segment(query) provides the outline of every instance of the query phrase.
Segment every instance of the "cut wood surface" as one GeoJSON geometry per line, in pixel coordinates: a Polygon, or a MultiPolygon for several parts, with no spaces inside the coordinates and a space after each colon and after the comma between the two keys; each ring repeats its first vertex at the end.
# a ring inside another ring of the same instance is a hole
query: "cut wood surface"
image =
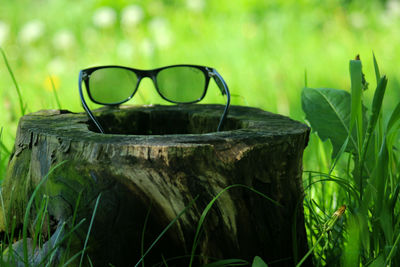
{"type": "MultiPolygon", "coordinates": [[[[241,184],[261,192],[279,204],[275,203],[244,187],[234,187],[221,194],[206,217],[195,254],[195,266],[221,259],[237,258],[251,262],[256,254],[271,266],[293,266],[308,250],[303,216],[302,155],[308,140],[309,127],[285,117],[250,107],[232,106],[223,131],[215,132],[223,109],[221,105],[197,105],[191,105],[109,108],[100,109],[94,112],[108,134],[100,134],[85,114],[54,110],[39,111],[22,117],[19,124],[14,150],[2,188],[5,214],[1,227],[8,228],[14,216],[17,228],[22,225],[26,207],[33,191],[55,165],[64,162],[60,167],[54,169],[40,188],[29,217],[31,235],[36,216],[43,198],[48,198],[48,209],[47,223],[43,228],[50,229],[50,236],[43,236],[51,241],[51,237],[65,221],[67,231],[72,229],[74,210],[76,214],[75,224],[85,219],[81,226],[71,235],[70,254],[82,249],[93,213],[94,217],[84,261],[89,257],[95,266],[107,266],[108,262],[116,266],[134,266],[141,256],[141,243],[145,251],[169,223],[175,219],[185,208],[192,204],[160,240],[144,259],[146,266],[176,257],[184,256],[179,260],[168,261],[169,266],[187,266],[199,218],[207,205],[219,192],[231,185],[241,184]],[[95,215],[94,208],[97,198],[99,202],[95,215]]],[[[61,252],[66,250],[66,243],[58,247],[61,252]]],[[[55,257],[54,264],[61,259],[55,257]]],[[[36,255],[41,253],[39,248],[36,255]]]]}

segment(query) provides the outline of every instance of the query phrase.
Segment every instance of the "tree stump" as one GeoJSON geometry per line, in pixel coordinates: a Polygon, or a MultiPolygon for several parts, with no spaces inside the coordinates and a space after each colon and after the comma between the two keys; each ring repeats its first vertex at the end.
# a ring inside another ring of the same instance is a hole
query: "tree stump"
{"type": "MultiPolygon", "coordinates": [[[[207,205],[219,192],[231,185],[241,184],[261,192],[279,204],[275,203],[244,187],[233,187],[221,194],[207,215],[203,225],[195,255],[195,266],[221,259],[235,258],[250,261],[257,255],[271,266],[293,266],[308,250],[303,214],[302,155],[308,140],[309,127],[283,116],[248,107],[232,106],[223,131],[215,132],[223,107],[219,105],[197,105],[103,108],[94,112],[108,134],[100,134],[85,114],[66,111],[41,111],[21,117],[19,125],[14,150],[3,185],[4,207],[6,222],[2,222],[3,230],[10,226],[13,219],[16,226],[21,228],[27,204],[34,190],[43,179],[47,179],[39,188],[29,216],[30,236],[34,235],[34,225],[43,198],[47,198],[47,216],[43,228],[50,229],[49,235],[43,237],[50,242],[63,223],[67,226],[65,232],[71,231],[74,216],[74,225],[82,221],[81,225],[69,235],[69,250],[72,254],[81,250],[84,246],[89,228],[90,232],[84,259],[90,259],[95,266],[133,266],[162,231],[188,206],[186,210],[143,259],[149,267],[166,259],[170,266],[187,266],[200,216],[207,205]],[[61,166],[49,172],[56,164],[64,161],[61,166]]],[[[34,255],[40,255],[40,247],[29,259],[34,263],[34,255]]],[[[66,252],[67,247],[64,243],[58,248],[66,252]]],[[[79,256],[74,264],[79,263],[79,256]]]]}

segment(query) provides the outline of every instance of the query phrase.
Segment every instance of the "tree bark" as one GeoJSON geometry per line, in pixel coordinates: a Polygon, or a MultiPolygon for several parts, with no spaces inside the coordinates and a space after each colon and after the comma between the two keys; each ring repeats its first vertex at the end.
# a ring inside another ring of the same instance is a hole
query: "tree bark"
{"type": "MultiPolygon", "coordinates": [[[[48,213],[45,218],[43,238],[50,239],[64,222],[69,232],[79,221],[83,223],[67,237],[71,243],[64,242],[58,249],[71,255],[83,249],[89,228],[88,248],[85,254],[84,261],[90,259],[95,266],[108,266],[108,262],[116,266],[133,266],[162,231],[187,207],[186,210],[144,258],[146,265],[161,262],[166,258],[170,266],[187,266],[199,220],[203,211],[213,198],[224,189],[232,185],[245,185],[231,188],[221,194],[206,216],[195,253],[195,266],[221,259],[235,258],[250,261],[258,254],[270,266],[293,266],[308,250],[303,214],[302,155],[308,140],[309,127],[285,117],[249,107],[232,106],[223,132],[215,132],[223,107],[219,105],[196,105],[136,107],[113,109],[104,108],[94,112],[108,134],[100,134],[85,114],[65,111],[42,111],[22,117],[19,124],[14,150],[3,185],[4,208],[6,221],[2,221],[3,230],[10,229],[14,217],[16,228],[21,227],[28,202],[34,190],[42,179],[47,179],[39,189],[29,216],[30,237],[34,236],[34,224],[43,199],[48,199],[46,209],[48,213]],[[247,188],[255,189],[271,199],[271,201],[247,188]],[[62,161],[61,167],[51,169],[62,161]]],[[[35,255],[41,254],[38,248],[35,255]]],[[[59,256],[54,262],[62,260],[59,256]]],[[[79,263],[80,256],[74,263],[79,263]]]]}

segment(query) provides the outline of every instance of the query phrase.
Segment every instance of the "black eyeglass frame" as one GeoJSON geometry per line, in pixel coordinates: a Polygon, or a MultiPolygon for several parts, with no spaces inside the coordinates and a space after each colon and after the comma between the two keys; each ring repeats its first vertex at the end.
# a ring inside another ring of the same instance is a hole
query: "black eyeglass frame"
{"type": "Polygon", "coordinates": [[[79,93],[83,107],[88,115],[92,120],[101,133],[105,133],[103,128],[90,110],[84,98],[82,87],[82,82],[84,82],[86,89],[86,91],[91,101],[97,104],[111,106],[117,106],[130,100],[136,93],[139,87],[141,80],[146,77],[150,78],[152,80],[156,90],[163,99],[169,102],[177,104],[192,104],[201,101],[206,95],[210,79],[213,78],[222,94],[227,96],[227,102],[216,131],[220,131],[227,116],[230,104],[230,94],[229,89],[225,81],[215,68],[197,65],[183,64],[179,64],[177,65],[171,65],[159,68],[148,70],[144,70],[115,65],[100,66],[83,69],[79,72],[79,93]],[[204,74],[205,82],[203,93],[197,100],[186,102],[181,102],[170,100],[163,95],[159,89],[157,81],[157,74],[163,70],[176,67],[189,67],[199,69],[204,74]],[[94,100],[91,94],[89,82],[90,76],[94,71],[106,68],[118,68],[128,70],[134,72],[137,78],[136,86],[129,97],[122,101],[114,103],[104,103],[94,100]]]}

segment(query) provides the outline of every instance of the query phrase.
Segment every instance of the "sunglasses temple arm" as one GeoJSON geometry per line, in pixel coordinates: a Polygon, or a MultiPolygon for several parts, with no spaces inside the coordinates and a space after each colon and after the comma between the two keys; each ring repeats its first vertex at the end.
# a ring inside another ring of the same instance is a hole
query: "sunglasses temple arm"
{"type": "Polygon", "coordinates": [[[222,128],[226,118],[228,114],[228,112],[230,105],[230,92],[226,83],[220,74],[214,69],[213,72],[213,77],[215,81],[222,93],[222,94],[227,96],[227,102],[222,116],[221,117],[217,130],[218,131],[220,131],[222,128]]]}
{"type": "Polygon", "coordinates": [[[87,114],[92,120],[101,133],[105,134],[104,130],[93,114],[88,107],[83,95],[82,88],[82,72],[80,72],[79,77],[79,92],[83,108],[85,109],[85,111],[87,114]]]}

